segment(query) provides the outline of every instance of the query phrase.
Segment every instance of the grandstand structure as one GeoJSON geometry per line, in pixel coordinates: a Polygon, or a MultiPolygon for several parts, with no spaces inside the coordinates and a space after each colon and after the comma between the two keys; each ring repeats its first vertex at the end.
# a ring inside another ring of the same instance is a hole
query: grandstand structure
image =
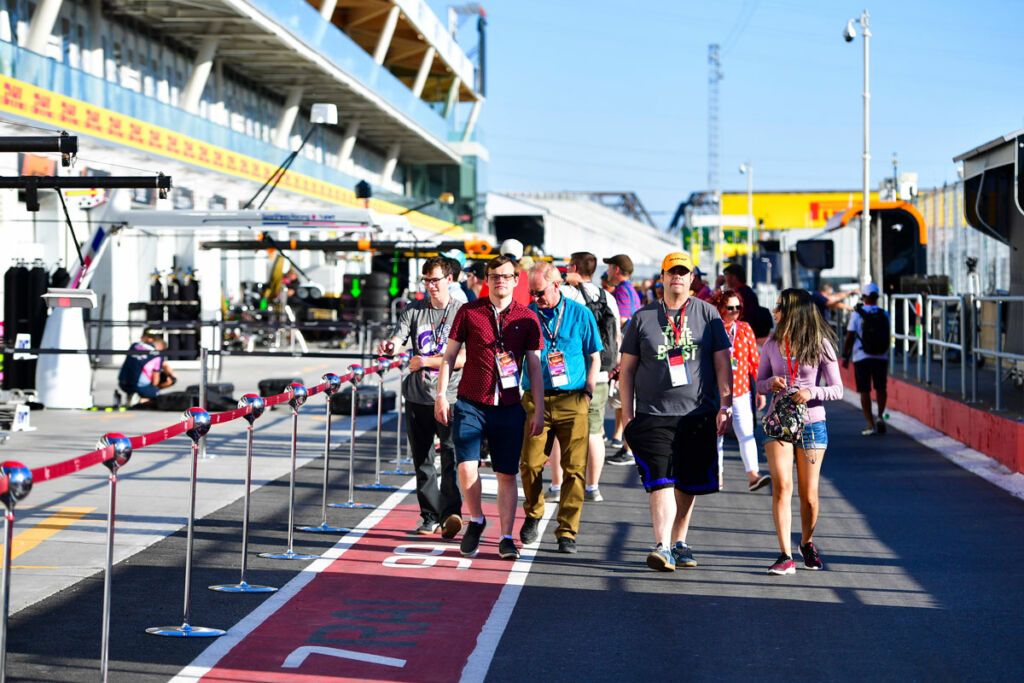
{"type": "MultiPolygon", "coordinates": [[[[73,134],[79,137],[79,155],[73,167],[60,169],[56,155],[10,154],[0,156],[0,175],[169,175],[174,186],[166,200],[153,191],[134,191],[128,200],[132,210],[231,210],[243,208],[292,150],[301,150],[264,207],[326,212],[364,205],[381,214],[404,214],[416,238],[456,238],[474,225],[459,222],[480,215],[476,177],[487,156],[478,124],[484,100],[479,61],[470,58],[423,0],[0,0],[0,136],[73,134]],[[317,104],[335,105],[338,120],[311,117],[317,104]],[[356,184],[369,185],[372,199],[357,198],[356,184]],[[445,205],[435,200],[450,193],[454,201],[445,205]]],[[[98,268],[92,287],[107,298],[107,313],[122,317],[128,302],[145,299],[151,271],[198,269],[204,310],[219,311],[221,301],[238,297],[241,280],[266,281],[270,261],[261,254],[200,251],[201,240],[253,236],[251,230],[133,230],[128,226],[116,235],[98,268]]],[[[49,271],[61,264],[70,270],[78,260],[56,192],[40,192],[41,210],[29,213],[15,190],[0,192],[0,234],[8,259],[40,260],[49,271]]],[[[112,198],[92,193],[66,197],[79,241],[88,242],[97,229],[98,205],[112,198]]],[[[303,251],[293,258],[314,277],[319,268],[336,268],[335,258],[303,251]]],[[[327,240],[338,233],[319,230],[301,237],[327,240]]],[[[352,258],[351,268],[369,268],[369,257],[352,258]]],[[[284,244],[297,235],[279,230],[275,237],[284,244]]]]}

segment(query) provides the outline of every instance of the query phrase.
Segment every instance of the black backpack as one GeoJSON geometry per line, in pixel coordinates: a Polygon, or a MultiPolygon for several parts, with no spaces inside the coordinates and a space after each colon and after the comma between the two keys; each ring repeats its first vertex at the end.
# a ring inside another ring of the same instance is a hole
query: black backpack
{"type": "Polygon", "coordinates": [[[600,354],[601,370],[607,372],[615,367],[618,354],[618,346],[616,336],[619,324],[618,313],[612,311],[608,305],[603,292],[598,288],[596,299],[592,299],[581,283],[575,286],[580,292],[584,301],[584,305],[592,312],[596,321],[603,348],[600,354]]]}
{"type": "Polygon", "coordinates": [[[884,354],[889,351],[891,340],[889,321],[885,312],[880,308],[870,313],[864,310],[863,305],[859,304],[854,308],[861,318],[861,332],[859,337],[864,353],[875,356],[884,354]]]}

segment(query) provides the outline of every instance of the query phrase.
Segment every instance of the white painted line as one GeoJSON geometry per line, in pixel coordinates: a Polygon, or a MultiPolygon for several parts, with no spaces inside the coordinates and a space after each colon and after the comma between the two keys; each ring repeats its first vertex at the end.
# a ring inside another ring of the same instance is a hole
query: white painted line
{"type": "Polygon", "coordinates": [[[544,514],[539,525],[537,542],[522,547],[520,559],[514,562],[506,582],[492,610],[477,639],[476,647],[470,655],[460,677],[461,683],[474,683],[484,681],[499,643],[505,630],[523,587],[542,538],[548,521],[558,508],[556,504],[546,504],[544,514]]]}
{"type": "MultiPolygon", "coordinates": [[[[980,477],[1024,501],[1024,474],[1014,472],[994,459],[928,426],[916,419],[898,411],[889,410],[888,424],[962,468],[980,477]]],[[[860,397],[857,392],[845,391],[844,401],[860,409],[860,397]]],[[[876,435],[862,438],[867,439],[880,438],[876,435]]]]}
{"type": "Polygon", "coordinates": [[[234,647],[282,607],[314,578],[319,573],[326,569],[335,560],[340,557],[378,523],[414,489],[416,480],[412,476],[359,524],[316,560],[312,562],[290,581],[200,654],[187,666],[172,679],[170,683],[181,683],[197,681],[206,674],[234,647]]]}
{"type": "Polygon", "coordinates": [[[282,668],[299,668],[310,654],[317,654],[335,657],[400,668],[405,666],[406,660],[375,655],[349,650],[319,646],[303,646],[293,651],[284,661],[282,668]]]}

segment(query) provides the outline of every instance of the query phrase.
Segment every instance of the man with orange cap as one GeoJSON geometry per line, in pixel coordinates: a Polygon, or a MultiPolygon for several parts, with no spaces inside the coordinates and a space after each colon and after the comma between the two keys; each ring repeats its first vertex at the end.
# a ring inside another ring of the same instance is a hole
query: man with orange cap
{"type": "Polygon", "coordinates": [[[641,481],[649,494],[655,545],[647,557],[647,566],[659,571],[698,566],[686,541],[696,495],[718,493],[717,438],[732,426],[732,379],[729,338],[716,307],[690,295],[695,270],[688,252],[673,252],[664,257],[660,273],[665,296],[634,313],[624,332],[621,351],[620,389],[625,438],[633,450],[641,481]]]}

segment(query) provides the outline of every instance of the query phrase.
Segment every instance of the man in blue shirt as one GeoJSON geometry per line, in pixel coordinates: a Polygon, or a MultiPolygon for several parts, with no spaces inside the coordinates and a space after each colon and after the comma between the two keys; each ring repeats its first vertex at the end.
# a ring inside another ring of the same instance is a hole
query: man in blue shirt
{"type": "MultiPolygon", "coordinates": [[[[542,472],[546,460],[545,447],[550,437],[557,438],[561,449],[560,461],[563,472],[557,530],[558,552],[577,553],[576,538],[584,496],[589,434],[588,410],[600,368],[600,352],[603,348],[594,316],[586,307],[562,296],[559,290],[562,278],[557,268],[543,261],[529,270],[528,281],[532,302],[529,307],[539,318],[546,345],[541,355],[544,384],[544,430],[534,438],[525,433],[520,468],[525,499],[524,506],[526,517],[520,532],[521,541],[526,545],[537,541],[539,523],[544,507],[542,472]]],[[[531,415],[534,407],[528,376],[524,377],[523,407],[531,415]]]]}

